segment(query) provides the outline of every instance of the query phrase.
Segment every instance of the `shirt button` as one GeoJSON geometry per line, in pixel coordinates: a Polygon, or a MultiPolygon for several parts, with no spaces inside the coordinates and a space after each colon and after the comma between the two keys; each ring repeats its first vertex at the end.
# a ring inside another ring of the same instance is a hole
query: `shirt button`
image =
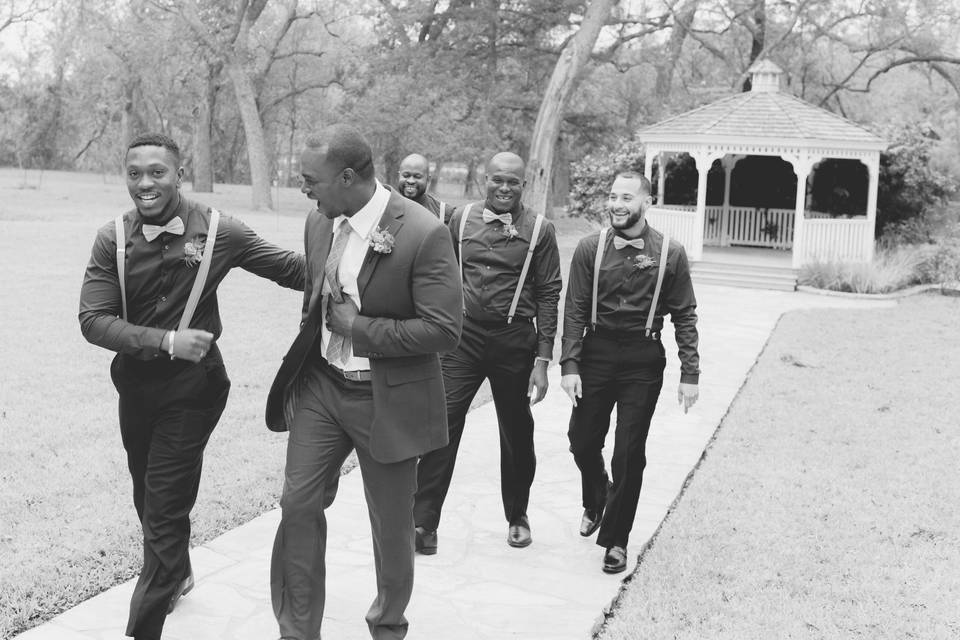
{"type": "Polygon", "coordinates": [[[166,296],[161,296],[159,300],[161,303],[166,301],[166,296]]]}
{"type": "Polygon", "coordinates": [[[162,250],[167,250],[169,249],[169,245],[168,244],[164,244],[162,248],[164,249],[162,250]]]}

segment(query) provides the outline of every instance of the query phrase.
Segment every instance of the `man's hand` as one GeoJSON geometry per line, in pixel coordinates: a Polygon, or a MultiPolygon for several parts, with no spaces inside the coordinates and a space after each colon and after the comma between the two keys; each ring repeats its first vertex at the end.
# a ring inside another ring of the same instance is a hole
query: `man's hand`
{"type": "Polygon", "coordinates": [[[359,311],[355,303],[349,295],[344,294],[342,302],[337,303],[331,297],[328,302],[327,315],[327,328],[331,331],[341,336],[350,337],[354,320],[359,315],[359,311]]]}
{"type": "MultiPolygon", "coordinates": [[[[214,336],[208,331],[192,329],[176,330],[174,341],[173,358],[194,362],[199,362],[208,352],[214,336]]],[[[169,350],[168,342],[169,338],[169,333],[163,340],[161,347],[165,352],[169,350]]]]}
{"type": "Polygon", "coordinates": [[[582,397],[582,388],[581,379],[579,374],[567,374],[562,376],[561,381],[561,387],[567,394],[571,400],[574,407],[576,407],[578,403],[578,398],[582,397]]]}
{"type": "Polygon", "coordinates": [[[684,413],[687,413],[688,409],[694,405],[698,399],[699,393],[697,384],[684,383],[680,383],[678,389],[678,403],[683,407],[684,413]]]}
{"type": "Polygon", "coordinates": [[[548,362],[538,359],[535,363],[529,379],[527,396],[531,398],[530,404],[534,405],[539,402],[544,398],[548,388],[547,368],[548,362]],[[533,394],[536,390],[536,395],[533,394]]]}

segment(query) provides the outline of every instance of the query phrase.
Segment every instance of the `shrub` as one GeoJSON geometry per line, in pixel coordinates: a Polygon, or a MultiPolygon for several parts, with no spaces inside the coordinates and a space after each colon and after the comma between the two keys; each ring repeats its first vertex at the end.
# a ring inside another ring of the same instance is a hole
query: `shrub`
{"type": "Polygon", "coordinates": [[[604,203],[610,187],[616,174],[621,171],[630,170],[642,173],[644,165],[644,146],[633,139],[627,139],[611,151],[591,154],[572,164],[570,179],[570,215],[584,217],[598,221],[604,220],[604,203]]]}
{"type": "Polygon", "coordinates": [[[882,236],[902,228],[898,224],[925,214],[946,203],[951,196],[957,192],[957,179],[931,166],[931,153],[939,138],[930,126],[922,124],[910,124],[902,127],[891,128],[881,132],[890,143],[890,147],[880,156],[880,170],[877,203],[877,229],[882,236]]]}
{"type": "Polygon", "coordinates": [[[925,257],[923,250],[906,246],[878,251],[872,263],[831,261],[815,261],[802,267],[798,276],[798,284],[819,288],[844,292],[865,293],[889,293],[920,282],[919,277],[919,268],[925,257]]]}

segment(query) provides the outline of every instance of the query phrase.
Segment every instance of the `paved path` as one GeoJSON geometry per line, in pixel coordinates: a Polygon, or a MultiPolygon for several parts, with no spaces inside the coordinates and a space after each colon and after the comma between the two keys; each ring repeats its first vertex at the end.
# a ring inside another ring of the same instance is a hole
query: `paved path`
{"type": "MultiPolygon", "coordinates": [[[[534,543],[524,550],[508,547],[499,494],[496,418],[492,403],[470,412],[440,532],[438,555],[417,557],[415,591],[408,612],[411,639],[487,640],[515,637],[531,640],[586,640],[629,572],[611,577],[600,572],[603,549],[577,534],[581,511],[578,472],[567,449],[566,430],[571,406],[559,385],[559,368],[551,367],[549,395],[534,408],[538,465],[529,514],[534,543]]],[[[702,374],[700,401],[687,416],[678,409],[675,391],[679,376],[672,334],[665,337],[669,363],[664,388],[648,441],[648,465],[630,545],[631,570],[642,547],[655,532],[717,428],[782,313],[796,308],[854,306],[893,306],[895,302],[861,301],[805,294],[699,286],[702,374]]],[[[278,636],[270,605],[268,578],[270,549],[280,514],[274,510],[192,551],[197,586],[166,621],[164,640],[269,640],[278,636]]],[[[369,524],[358,470],[342,478],[336,502],[328,511],[328,597],[324,621],[324,637],[345,640],[369,638],[363,616],[375,593],[369,524]]],[[[23,634],[19,640],[118,640],[123,634],[133,581],[112,589],[23,634]]]]}

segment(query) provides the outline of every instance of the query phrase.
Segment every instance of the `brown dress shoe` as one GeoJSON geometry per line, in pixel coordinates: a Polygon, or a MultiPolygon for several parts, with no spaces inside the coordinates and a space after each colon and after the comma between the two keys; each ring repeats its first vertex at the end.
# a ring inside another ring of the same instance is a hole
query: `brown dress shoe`
{"type": "Polygon", "coordinates": [[[585,509],[582,516],[579,533],[582,537],[587,537],[593,534],[599,527],[602,521],[603,509],[596,510],[585,509]]]}
{"type": "Polygon", "coordinates": [[[424,528],[419,526],[415,528],[415,551],[423,555],[433,555],[437,553],[438,539],[437,531],[428,531],[424,528]]]}
{"type": "Polygon", "coordinates": [[[510,546],[518,548],[523,548],[529,546],[532,542],[531,532],[527,516],[525,514],[510,524],[508,531],[507,541],[510,546]]]}
{"type": "Polygon", "coordinates": [[[625,547],[615,546],[606,550],[603,561],[603,565],[602,569],[606,573],[612,574],[621,572],[625,570],[627,561],[626,556],[626,551],[625,547]]]}
{"type": "Polygon", "coordinates": [[[173,612],[176,606],[178,601],[181,597],[186,595],[191,591],[194,586],[194,577],[192,571],[188,576],[181,581],[170,600],[167,613],[169,614],[173,612]]]}

